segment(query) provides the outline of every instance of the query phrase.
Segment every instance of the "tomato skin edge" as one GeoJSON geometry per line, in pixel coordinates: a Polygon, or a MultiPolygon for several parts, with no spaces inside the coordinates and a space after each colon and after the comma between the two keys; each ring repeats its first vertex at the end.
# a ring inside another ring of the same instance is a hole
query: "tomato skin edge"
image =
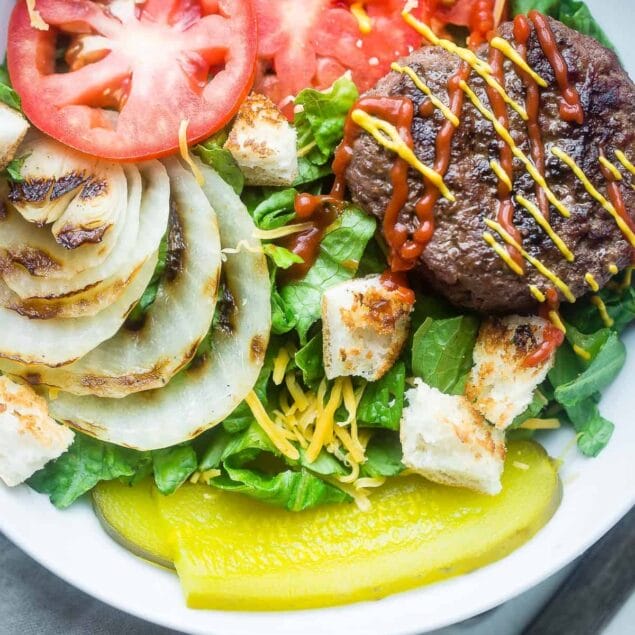
{"type": "MultiPolygon", "coordinates": [[[[51,65],[47,59],[46,48],[54,52],[57,30],[54,26],[46,32],[32,28],[25,0],[18,0],[11,14],[7,42],[7,66],[11,82],[21,98],[24,114],[35,127],[64,144],[85,154],[109,160],[125,162],[137,162],[176,154],[179,150],[178,132],[180,121],[175,122],[173,140],[170,135],[161,139],[160,148],[157,143],[140,143],[137,148],[129,141],[119,146],[103,147],[88,146],[87,137],[77,140],[75,131],[65,121],[64,115],[55,116],[55,105],[47,102],[45,90],[38,91],[33,85],[39,85],[41,78],[49,72],[51,65]],[[149,145],[155,145],[149,150],[143,147],[149,145]],[[26,64],[33,66],[25,72],[26,64]]],[[[241,67],[241,88],[233,94],[233,98],[225,98],[229,103],[222,113],[214,118],[212,124],[199,131],[200,126],[188,126],[188,145],[193,145],[206,139],[229,123],[252,88],[255,80],[256,70],[257,22],[252,0],[240,0],[247,32],[246,41],[240,43],[247,52],[248,63],[241,67]]],[[[149,137],[154,134],[149,124],[149,137]]],[[[201,100],[202,109],[207,105],[201,100]]]]}

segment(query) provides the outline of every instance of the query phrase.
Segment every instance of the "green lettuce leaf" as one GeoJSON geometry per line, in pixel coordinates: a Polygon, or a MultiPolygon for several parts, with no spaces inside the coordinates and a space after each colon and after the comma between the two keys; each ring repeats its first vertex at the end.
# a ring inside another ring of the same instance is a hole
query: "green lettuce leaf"
{"type": "Polygon", "coordinates": [[[240,196],[244,186],[244,177],[238,165],[230,152],[223,147],[228,135],[224,130],[192,148],[193,152],[200,158],[202,162],[210,167],[218,173],[234,190],[240,196]]]}
{"type": "Polygon", "coordinates": [[[287,269],[297,263],[303,263],[304,261],[301,257],[288,249],[271,243],[267,243],[262,246],[264,253],[272,260],[276,267],[283,269],[287,269]]]}
{"type": "Polygon", "coordinates": [[[12,160],[7,164],[3,171],[7,179],[14,182],[19,183],[23,182],[25,180],[22,176],[22,169],[26,160],[31,154],[27,154],[12,160]]]}
{"type": "Polygon", "coordinates": [[[74,441],[70,448],[56,460],[48,464],[28,480],[29,486],[40,493],[47,494],[54,505],[62,509],[67,507],[102,481],[112,480],[123,477],[129,479],[142,470],[147,474],[147,468],[151,461],[151,454],[120,447],[97,440],[77,432],[74,441]]]}
{"type": "MultiPolygon", "coordinates": [[[[607,286],[597,294],[604,302],[608,313],[613,321],[612,329],[620,332],[635,320],[635,290],[631,285],[624,289],[619,286],[607,286]]],[[[605,326],[597,307],[591,303],[590,297],[584,297],[573,304],[562,307],[562,313],[565,320],[583,333],[591,334],[604,328],[605,326]]]]}
{"type": "Polygon", "coordinates": [[[383,431],[379,431],[372,436],[366,450],[367,461],[362,465],[361,472],[362,476],[375,477],[388,477],[395,476],[401,473],[405,468],[402,462],[403,456],[399,436],[393,432],[383,431]]]}
{"type": "Polygon", "coordinates": [[[152,453],[154,477],[157,488],[162,494],[167,495],[171,494],[177,490],[194,472],[198,466],[197,456],[191,444],[184,444],[155,451],[152,453]]]}
{"type": "Polygon", "coordinates": [[[321,243],[317,259],[304,278],[283,285],[279,291],[281,300],[292,309],[296,319],[296,328],[302,344],[306,343],[308,330],[314,322],[321,317],[321,298],[324,291],[337,283],[351,279],[355,276],[359,262],[369,241],[375,232],[376,221],[354,206],[348,206],[328,229],[321,243]]]}
{"type": "Polygon", "coordinates": [[[293,221],[296,217],[294,206],[297,190],[293,188],[280,189],[268,188],[250,188],[246,192],[247,196],[245,202],[258,228],[266,230],[279,228],[293,221]]]}
{"type": "Polygon", "coordinates": [[[614,429],[613,423],[604,418],[600,415],[597,403],[600,395],[594,395],[574,405],[565,408],[566,413],[574,428],[579,435],[577,443],[580,450],[584,455],[591,457],[597,456],[610,440],[614,429]]]}
{"type": "Polygon", "coordinates": [[[311,164],[319,166],[328,163],[336,147],[342,139],[345,120],[350,109],[358,98],[358,92],[354,83],[346,77],[340,77],[328,91],[319,91],[312,89],[306,89],[300,92],[294,103],[302,108],[295,115],[294,124],[298,134],[298,146],[300,154],[308,160],[311,164]]]}
{"type": "Polygon", "coordinates": [[[6,61],[0,68],[0,101],[15,110],[22,111],[21,104],[21,100],[18,94],[12,87],[7,68],[6,61]]]}
{"type": "Polygon", "coordinates": [[[385,376],[375,382],[369,382],[366,386],[357,411],[359,426],[378,427],[394,430],[399,430],[404,401],[406,369],[404,362],[398,361],[385,376]]]}
{"type": "Polygon", "coordinates": [[[325,373],[323,365],[323,340],[321,332],[309,339],[306,345],[299,349],[294,356],[296,365],[302,373],[304,384],[310,387],[315,386],[324,377],[325,373]]]}
{"type": "Polygon", "coordinates": [[[519,14],[525,14],[534,9],[559,20],[568,26],[583,34],[591,36],[607,47],[614,50],[614,46],[598,23],[593,17],[587,5],[579,0],[510,0],[510,8],[512,16],[519,14]]]}
{"type": "Polygon", "coordinates": [[[414,334],[412,349],[412,369],[414,374],[422,379],[429,385],[449,394],[463,394],[466,379],[472,365],[472,354],[479,328],[479,321],[475,316],[465,315],[453,318],[436,320],[428,317],[414,334]]]}

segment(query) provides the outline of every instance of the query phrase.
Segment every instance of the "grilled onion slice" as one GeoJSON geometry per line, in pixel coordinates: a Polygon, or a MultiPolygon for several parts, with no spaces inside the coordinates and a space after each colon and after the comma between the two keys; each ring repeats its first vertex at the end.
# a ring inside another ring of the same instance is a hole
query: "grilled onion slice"
{"type": "MultiPolygon", "coordinates": [[[[62,277],[57,277],[56,272],[52,272],[48,275],[32,276],[22,267],[13,267],[3,276],[14,289],[19,289],[23,297],[6,287],[0,286],[0,305],[36,319],[49,319],[55,317],[82,317],[94,315],[117,300],[148,258],[158,249],[168,222],[170,189],[169,180],[164,167],[156,160],[137,166],[125,166],[128,188],[128,207],[119,241],[102,265],[84,271],[70,278],[65,277],[64,262],[74,260],[78,250],[67,251],[62,249],[51,240],[50,232],[44,228],[38,229],[21,219],[15,211],[10,211],[6,228],[14,245],[28,245],[33,249],[34,235],[40,234],[64,260],[61,265],[62,277]]],[[[6,225],[0,222],[0,229],[6,225]]]]}
{"type": "MultiPolygon", "coordinates": [[[[115,336],[73,364],[58,368],[0,363],[0,369],[15,375],[28,376],[30,383],[40,383],[79,395],[96,395],[104,397],[123,397],[131,393],[162,387],[194,356],[201,341],[209,331],[214,313],[221,268],[221,252],[219,232],[215,214],[207,198],[190,172],[185,170],[175,158],[166,161],[171,186],[172,204],[168,246],[168,269],[159,288],[155,302],[149,309],[142,326],[136,331],[123,327],[115,336]]],[[[142,215],[142,226],[146,216],[142,215]]]]}
{"type": "Polygon", "coordinates": [[[143,266],[138,274],[118,300],[95,316],[72,319],[56,318],[48,320],[34,320],[5,308],[0,308],[0,358],[17,361],[26,364],[42,364],[53,367],[68,364],[83,356],[116,333],[150,281],[156,265],[158,255],[154,254],[143,266]]]}
{"type": "MultiPolygon", "coordinates": [[[[145,450],[167,447],[190,439],[223,420],[244,398],[253,387],[263,363],[271,325],[270,290],[266,261],[263,254],[242,250],[227,257],[224,272],[225,282],[234,300],[234,307],[227,330],[214,329],[210,351],[174,377],[165,388],[137,393],[121,399],[112,399],[89,396],[76,396],[63,392],[49,402],[52,416],[86,433],[109,442],[145,450]]],[[[223,247],[234,247],[243,239],[257,247],[259,242],[253,238],[254,225],[244,206],[233,190],[211,169],[201,166],[205,179],[204,190],[217,214],[223,247]]]]}

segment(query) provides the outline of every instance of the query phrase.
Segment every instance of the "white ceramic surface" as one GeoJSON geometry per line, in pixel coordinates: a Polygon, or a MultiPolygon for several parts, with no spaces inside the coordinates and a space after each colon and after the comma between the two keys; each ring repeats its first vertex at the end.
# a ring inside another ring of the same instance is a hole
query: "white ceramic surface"
{"type": "MultiPolygon", "coordinates": [[[[527,544],[503,560],[465,576],[390,597],[381,601],[313,611],[278,613],[203,612],[185,609],[176,576],[132,556],[109,539],[102,530],[86,502],[64,512],[56,511],[45,498],[24,487],[11,490],[0,485],[0,529],[21,548],[57,575],[86,592],[118,608],[150,621],[190,633],[214,633],[218,635],[250,635],[257,633],[284,635],[344,634],[349,635],[410,635],[441,627],[470,617],[500,604],[543,580],[579,555],[624,515],[635,502],[635,392],[631,382],[635,372],[635,335],[634,329],[626,337],[631,354],[620,377],[606,393],[602,405],[604,414],[617,423],[615,434],[608,448],[596,459],[584,459],[574,450],[567,452],[562,474],[565,498],[551,522],[527,544]]],[[[632,38],[632,26],[635,22],[635,2],[621,0],[586,0],[617,46],[630,75],[635,78],[635,44],[632,38]]],[[[552,456],[559,456],[569,444],[573,433],[563,430],[544,437],[544,442],[552,456]]],[[[4,36],[11,0],[0,0],[0,40],[4,46],[4,36]]]]}

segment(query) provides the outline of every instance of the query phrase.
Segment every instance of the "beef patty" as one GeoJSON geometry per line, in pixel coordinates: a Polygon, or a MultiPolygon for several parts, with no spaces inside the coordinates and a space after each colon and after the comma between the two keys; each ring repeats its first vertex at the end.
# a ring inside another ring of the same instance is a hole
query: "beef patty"
{"type": "MultiPolygon", "coordinates": [[[[548,19],[568,69],[570,82],[578,91],[584,111],[584,124],[562,121],[559,112],[561,93],[552,69],[533,30],[527,44],[527,62],[549,85],[541,90],[539,122],[545,149],[545,178],[553,192],[572,212],[566,219],[550,206],[550,224],[575,256],[574,262],[568,262],[549,236],[514,198],[518,193],[536,203],[536,185],[519,159],[513,159],[513,223],[520,232],[523,247],[566,283],[577,298],[590,290],[588,273],[602,286],[611,278],[609,264],[622,269],[630,263],[632,248],[613,218],[594,200],[571,170],[549,150],[557,145],[574,159],[597,189],[608,199],[606,179],[599,161],[600,151],[625,174],[619,188],[630,215],[635,206],[634,177],[615,159],[615,150],[622,150],[632,161],[635,157],[635,87],[614,54],[591,38],[577,33],[559,22],[548,19]]],[[[503,142],[466,95],[452,145],[451,160],[444,180],[456,197],[455,203],[440,197],[434,210],[436,228],[412,272],[459,306],[484,312],[532,311],[536,302],[528,287],[534,285],[544,292],[554,284],[528,262],[523,276],[514,273],[484,240],[485,219],[496,219],[499,203],[497,196],[498,179],[489,165],[492,159],[498,160],[503,142]]],[[[376,143],[368,134],[362,133],[353,144],[354,155],[345,175],[353,201],[370,213],[382,219],[392,193],[390,172],[396,156],[376,143]]],[[[435,138],[445,119],[439,110],[423,115],[418,110],[425,97],[408,76],[391,71],[367,95],[410,97],[416,109],[412,127],[415,155],[430,167],[435,160],[435,138]]],[[[399,63],[410,66],[428,85],[436,96],[448,105],[448,79],[457,73],[459,59],[439,46],[426,46],[399,63]]],[[[409,197],[398,218],[411,231],[419,225],[413,208],[426,189],[420,174],[410,169],[408,179],[409,197]]],[[[504,58],[504,87],[511,98],[525,106],[526,86],[512,63],[504,58]]],[[[531,157],[526,123],[509,107],[509,130],[518,147],[531,157]]],[[[482,79],[473,71],[467,83],[488,109],[492,109],[482,79]]],[[[514,45],[512,22],[501,25],[499,34],[514,45]]],[[[488,44],[478,51],[479,58],[487,59],[488,44]]],[[[500,237],[489,230],[502,246],[500,237]]]]}

